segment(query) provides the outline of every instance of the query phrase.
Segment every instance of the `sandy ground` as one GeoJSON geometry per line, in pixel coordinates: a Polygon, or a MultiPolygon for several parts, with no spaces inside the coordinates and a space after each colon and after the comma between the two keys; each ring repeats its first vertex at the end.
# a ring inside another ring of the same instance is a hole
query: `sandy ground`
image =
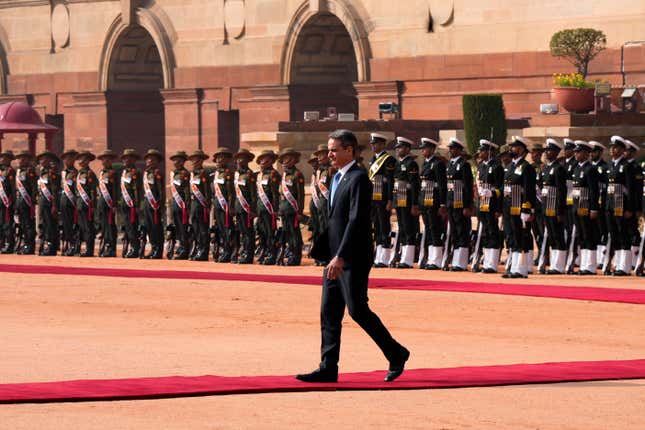
{"type": "MultiPolygon", "coordinates": [[[[92,378],[214,374],[225,375],[293,374],[314,369],[318,361],[320,288],[315,286],[237,282],[33,275],[2,273],[0,292],[0,344],[2,348],[0,376],[1,383],[92,378]]],[[[51,404],[0,405],[0,429],[283,429],[373,428],[432,429],[610,429],[640,428],[645,420],[645,380],[482,388],[378,392],[323,392],[220,396],[156,400],[51,404]]],[[[396,337],[412,351],[409,368],[561,361],[645,358],[645,306],[635,305],[481,294],[379,290],[370,292],[370,303],[396,337]]],[[[278,274],[320,274],[320,267],[287,268],[225,265],[209,263],[2,256],[0,263],[141,268],[179,270],[242,271],[278,274]]],[[[371,340],[348,318],[344,327],[341,372],[386,369],[387,363],[371,340]]],[[[532,276],[527,282],[645,289],[645,281],[636,278],[532,276]]],[[[421,277],[431,279],[500,282],[499,276],[405,270],[383,269],[372,272],[377,277],[421,277]]]]}

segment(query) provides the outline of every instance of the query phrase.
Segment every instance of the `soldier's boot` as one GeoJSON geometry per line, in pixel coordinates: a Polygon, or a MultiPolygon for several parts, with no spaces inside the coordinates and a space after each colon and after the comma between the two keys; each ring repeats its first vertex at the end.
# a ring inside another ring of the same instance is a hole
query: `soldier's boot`
{"type": "Polygon", "coordinates": [[[226,263],[231,262],[231,251],[227,249],[223,248],[217,261],[217,262],[222,263],[226,263]]]}
{"type": "Polygon", "coordinates": [[[94,249],[95,243],[94,239],[91,239],[86,242],[86,248],[84,252],[80,254],[80,257],[94,257],[94,249]]]}
{"type": "Polygon", "coordinates": [[[0,252],[2,254],[11,254],[14,252],[14,248],[15,244],[10,240],[5,243],[4,246],[0,252]]]}
{"type": "Polygon", "coordinates": [[[162,259],[162,247],[157,245],[158,246],[153,246],[151,253],[148,256],[149,259],[162,259]]]}
{"type": "Polygon", "coordinates": [[[184,246],[180,246],[175,253],[174,257],[172,258],[175,260],[187,260],[189,256],[189,252],[187,248],[184,246]]]}
{"type": "Polygon", "coordinates": [[[253,264],[255,254],[253,248],[246,250],[242,253],[241,257],[238,262],[240,263],[238,264],[253,264]]]}
{"type": "Polygon", "coordinates": [[[208,261],[208,250],[203,247],[200,247],[197,252],[194,258],[193,257],[193,261],[208,261]]]}
{"type": "Polygon", "coordinates": [[[132,243],[132,244],[124,258],[139,258],[140,248],[138,242],[137,242],[132,243]]]}
{"type": "Polygon", "coordinates": [[[276,251],[274,250],[268,250],[265,255],[265,257],[260,264],[265,265],[275,265],[276,263],[276,251]]]}
{"type": "Polygon", "coordinates": [[[116,248],[115,244],[109,243],[105,243],[104,249],[101,255],[101,257],[105,257],[107,258],[112,257],[116,257],[116,248]]]}
{"type": "Polygon", "coordinates": [[[39,253],[39,255],[44,256],[54,256],[56,255],[56,251],[53,243],[51,242],[45,242],[42,252],[39,253]]]}
{"type": "Polygon", "coordinates": [[[34,255],[35,253],[35,246],[34,244],[30,244],[28,245],[24,245],[22,249],[22,255],[34,255]]]}

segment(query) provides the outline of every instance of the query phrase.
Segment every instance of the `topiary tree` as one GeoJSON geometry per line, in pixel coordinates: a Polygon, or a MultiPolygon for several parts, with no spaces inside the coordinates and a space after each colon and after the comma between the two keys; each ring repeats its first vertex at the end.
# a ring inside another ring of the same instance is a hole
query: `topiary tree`
{"type": "Polygon", "coordinates": [[[507,135],[507,130],[504,105],[501,94],[465,94],[462,99],[464,123],[464,127],[467,145],[471,154],[475,152],[478,148],[480,139],[487,139],[497,144],[501,145],[506,141],[507,135]]]}
{"type": "Polygon", "coordinates": [[[606,35],[601,31],[588,28],[565,29],[556,33],[552,37],[550,43],[550,51],[553,56],[564,58],[573,64],[581,75],[586,78],[590,61],[606,48],[606,35]]]}

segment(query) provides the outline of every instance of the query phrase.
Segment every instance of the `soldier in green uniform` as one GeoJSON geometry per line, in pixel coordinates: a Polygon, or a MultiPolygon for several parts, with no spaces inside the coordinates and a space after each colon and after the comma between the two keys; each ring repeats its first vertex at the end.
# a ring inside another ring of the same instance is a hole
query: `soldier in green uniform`
{"type": "Polygon", "coordinates": [[[278,156],[271,150],[265,150],[258,156],[256,161],[260,167],[257,177],[257,211],[258,217],[257,224],[257,228],[261,250],[258,260],[259,263],[265,265],[272,265],[276,264],[277,251],[276,246],[276,222],[280,196],[280,175],[273,166],[278,156]]]}
{"type": "Polygon", "coordinates": [[[163,255],[163,245],[164,235],[163,220],[165,197],[165,181],[162,170],[158,166],[163,160],[163,156],[157,149],[149,149],[143,157],[146,165],[142,182],[144,196],[143,203],[143,222],[151,249],[149,254],[142,256],[146,259],[161,259],[163,255]]]}
{"type": "Polygon", "coordinates": [[[393,206],[392,196],[393,178],[394,172],[396,168],[396,159],[386,152],[387,137],[378,133],[371,133],[370,138],[370,144],[374,154],[371,159],[368,175],[372,183],[372,194],[371,215],[376,245],[374,267],[379,268],[383,268],[388,266],[391,259],[391,223],[390,219],[393,206]]]}
{"type": "Polygon", "coordinates": [[[256,157],[247,149],[240,149],[234,156],[237,168],[234,174],[234,188],[235,192],[234,209],[240,246],[237,264],[252,264],[255,253],[255,238],[254,219],[256,214],[257,198],[256,174],[247,165],[256,157]]]}
{"type": "Polygon", "coordinates": [[[124,225],[124,236],[128,244],[128,249],[124,256],[126,258],[139,258],[140,251],[139,230],[139,213],[142,197],[143,197],[141,180],[142,176],[141,172],[136,166],[136,161],[142,158],[134,149],[125,149],[121,155],[121,159],[124,164],[120,180],[120,192],[119,205],[124,225]]]}
{"type": "MultiPolygon", "coordinates": [[[[321,210],[323,210],[320,198],[320,193],[317,187],[317,173],[319,165],[318,159],[313,152],[307,162],[312,167],[312,173],[310,183],[309,219],[307,225],[308,230],[311,232],[311,236],[312,246],[321,231],[319,219],[321,210]]],[[[322,261],[315,260],[314,262],[316,266],[322,265],[322,261]]]]}
{"type": "MultiPolygon", "coordinates": [[[[318,168],[315,173],[315,190],[317,193],[320,203],[320,208],[318,212],[318,227],[320,233],[327,229],[329,216],[329,199],[332,179],[336,172],[336,169],[332,166],[328,156],[329,151],[326,144],[321,144],[314,153],[318,161],[318,168]]],[[[328,262],[319,262],[324,266],[328,262]]]]}
{"type": "Polygon", "coordinates": [[[74,164],[78,153],[75,149],[68,149],[61,154],[61,159],[64,165],[61,175],[61,188],[59,210],[62,227],[61,237],[62,245],[62,255],[67,256],[79,255],[80,251],[77,247],[78,243],[78,211],[76,205],[77,201],[76,190],[76,179],[78,172],[74,164]]]}
{"type": "Polygon", "coordinates": [[[15,157],[12,151],[6,150],[0,153],[0,243],[2,247],[0,251],[3,254],[10,254],[14,252],[15,242],[15,230],[14,221],[15,201],[16,197],[15,192],[15,179],[16,173],[11,164],[15,157]]]}
{"type": "Polygon", "coordinates": [[[173,163],[174,168],[169,183],[171,195],[169,201],[170,214],[168,218],[168,223],[174,225],[175,239],[179,244],[176,253],[172,256],[176,260],[184,260],[188,259],[190,251],[190,241],[188,235],[189,225],[189,212],[191,201],[191,195],[190,172],[184,167],[189,155],[184,151],[178,151],[169,158],[173,163]]]}
{"type": "Polygon", "coordinates": [[[16,156],[18,163],[18,167],[16,173],[16,212],[18,216],[18,220],[21,230],[21,238],[22,246],[17,250],[17,254],[26,255],[33,255],[35,251],[36,225],[35,220],[36,196],[38,191],[36,170],[34,166],[34,156],[28,151],[22,150],[16,156]]]}
{"type": "MultiPolygon", "coordinates": [[[[296,266],[300,265],[302,254],[302,246],[303,242],[300,227],[300,222],[304,205],[304,176],[295,166],[300,157],[300,153],[290,148],[284,148],[280,153],[278,159],[284,169],[281,180],[281,188],[279,210],[284,237],[284,240],[287,246],[285,253],[287,260],[283,265],[292,266],[296,266]]],[[[278,261],[278,265],[284,262],[278,261]]]]}
{"type": "Polygon", "coordinates": [[[511,150],[514,158],[505,171],[504,182],[504,193],[503,216],[508,217],[510,224],[511,263],[510,271],[504,274],[504,278],[528,278],[529,265],[534,263],[527,258],[528,253],[533,247],[533,240],[531,232],[531,224],[534,220],[534,211],[536,199],[535,190],[535,171],[525,158],[527,151],[526,141],[521,136],[513,136],[511,144],[511,150]]]}
{"type": "Polygon", "coordinates": [[[100,232],[103,244],[99,250],[99,257],[116,257],[116,252],[117,231],[116,220],[116,204],[119,186],[119,178],[116,171],[112,165],[113,161],[118,158],[118,155],[110,149],[107,149],[96,157],[102,162],[102,168],[98,180],[98,188],[97,209],[100,232]]]}
{"type": "Polygon", "coordinates": [[[418,220],[419,212],[418,199],[420,185],[419,180],[419,169],[418,165],[410,153],[413,142],[407,138],[398,136],[395,147],[398,158],[393,176],[394,182],[392,189],[392,200],[396,209],[398,226],[398,239],[401,249],[401,257],[397,268],[412,268],[414,263],[417,236],[419,232],[419,224],[418,220]]]}
{"type": "Polygon", "coordinates": [[[209,173],[203,166],[203,162],[210,157],[199,149],[192,152],[188,158],[192,165],[192,169],[190,177],[190,183],[192,199],[190,209],[190,219],[193,236],[194,248],[193,252],[189,258],[194,261],[208,261],[210,240],[209,229],[211,205],[211,187],[209,179],[209,173]]]}
{"type": "Polygon", "coordinates": [[[39,255],[48,256],[55,256],[57,251],[56,245],[59,241],[58,220],[58,208],[60,188],[60,179],[58,173],[53,169],[51,164],[52,160],[58,161],[58,157],[54,154],[48,151],[43,151],[37,157],[37,161],[40,166],[38,181],[38,186],[39,190],[38,201],[40,223],[42,224],[42,243],[39,251],[39,255]]]}
{"type": "Polygon", "coordinates": [[[77,200],[76,205],[78,213],[79,236],[78,241],[80,251],[80,243],[85,241],[85,251],[79,255],[82,257],[94,257],[94,252],[96,232],[94,218],[96,205],[97,189],[98,180],[95,174],[89,167],[89,163],[96,159],[95,155],[88,151],[82,151],[77,154],[76,158],[79,164],[78,174],[75,180],[77,200]]]}
{"type": "Polygon", "coordinates": [[[504,172],[502,165],[494,155],[494,151],[499,146],[485,139],[480,139],[479,144],[480,162],[478,166],[477,184],[478,194],[478,221],[481,225],[479,234],[480,240],[480,246],[483,250],[483,263],[482,272],[487,273],[497,273],[502,244],[498,220],[502,212],[502,199],[504,172]]]}
{"type": "Polygon", "coordinates": [[[234,210],[232,206],[235,198],[234,181],[234,173],[230,166],[231,161],[233,158],[233,152],[229,149],[221,146],[214,155],[213,158],[216,164],[215,170],[212,174],[212,193],[214,201],[214,206],[213,215],[217,233],[216,235],[217,241],[214,245],[214,258],[218,262],[225,263],[231,261],[233,252],[233,240],[232,235],[234,227],[234,210]]]}
{"type": "Polygon", "coordinates": [[[600,267],[604,261],[608,240],[608,223],[607,214],[605,210],[606,205],[608,178],[609,165],[602,157],[606,147],[599,142],[595,141],[589,141],[593,146],[590,156],[591,163],[596,167],[599,177],[599,191],[600,195],[599,200],[600,210],[597,224],[599,228],[599,243],[597,249],[597,261],[600,267]]]}
{"type": "Polygon", "coordinates": [[[473,204],[473,177],[472,170],[464,155],[465,146],[458,138],[451,138],[448,147],[451,158],[448,164],[446,173],[447,177],[447,201],[448,220],[451,230],[453,252],[450,271],[463,271],[467,269],[469,254],[472,210],[473,204]]]}

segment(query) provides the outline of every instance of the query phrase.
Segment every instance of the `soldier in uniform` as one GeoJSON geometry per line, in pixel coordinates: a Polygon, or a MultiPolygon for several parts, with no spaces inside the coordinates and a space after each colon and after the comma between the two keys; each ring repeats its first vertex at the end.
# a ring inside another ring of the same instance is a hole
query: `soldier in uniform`
{"type": "Polygon", "coordinates": [[[451,138],[448,147],[451,158],[447,167],[447,201],[448,219],[450,224],[453,247],[453,255],[451,265],[451,271],[463,271],[467,269],[469,253],[471,225],[471,209],[473,205],[473,179],[471,167],[464,157],[464,144],[456,138],[451,138]]]}
{"type": "Polygon", "coordinates": [[[256,173],[251,170],[247,165],[256,157],[247,149],[240,149],[234,156],[237,167],[234,175],[235,202],[234,207],[239,236],[240,250],[237,263],[242,264],[252,264],[255,253],[255,233],[254,224],[255,212],[257,204],[257,196],[256,173]]]}
{"type": "MultiPolygon", "coordinates": [[[[283,166],[283,172],[281,182],[281,188],[279,209],[283,231],[287,245],[286,255],[287,259],[285,265],[290,266],[295,266],[300,265],[302,253],[302,238],[299,225],[304,203],[304,178],[301,172],[295,166],[300,156],[300,153],[290,148],[284,148],[279,155],[278,160],[283,166]]],[[[277,264],[281,264],[280,260],[277,264]]]]}
{"type": "Polygon", "coordinates": [[[85,242],[85,251],[79,255],[82,257],[94,257],[94,251],[96,231],[95,232],[94,214],[96,203],[97,186],[98,180],[95,174],[89,167],[89,163],[96,159],[95,155],[88,151],[82,151],[77,154],[76,158],[79,164],[78,174],[75,179],[77,200],[76,205],[78,213],[79,236],[78,241],[80,251],[80,243],[85,242]]]}
{"type": "MultiPolygon", "coordinates": [[[[531,154],[531,165],[536,172],[536,197],[535,220],[532,224],[532,230],[537,246],[539,247],[543,240],[544,227],[545,223],[542,207],[541,196],[540,191],[542,187],[541,179],[541,175],[544,164],[542,161],[542,157],[544,153],[544,147],[540,144],[534,144],[531,149],[530,156],[531,154]]],[[[533,250],[531,250],[528,257],[530,260],[534,260],[534,255],[533,250]]],[[[532,273],[532,265],[529,269],[529,273],[532,273]]]]}
{"type": "Polygon", "coordinates": [[[116,257],[117,228],[116,223],[116,203],[118,194],[119,185],[117,173],[112,164],[114,160],[118,158],[118,155],[110,149],[107,149],[96,157],[102,162],[102,169],[99,176],[98,181],[97,213],[101,237],[103,244],[99,252],[99,257],[116,257]]]}
{"type": "Polygon", "coordinates": [[[371,160],[368,175],[373,185],[371,215],[376,245],[376,250],[374,263],[374,267],[380,268],[387,267],[391,259],[391,224],[390,219],[393,206],[392,197],[393,176],[396,166],[396,159],[387,153],[386,149],[387,139],[384,135],[376,133],[371,133],[370,143],[374,154],[371,160]]]}
{"type": "Polygon", "coordinates": [[[189,258],[194,261],[208,261],[210,245],[210,236],[209,231],[212,193],[209,177],[209,173],[203,166],[203,162],[209,158],[202,150],[198,149],[189,155],[188,159],[192,165],[192,170],[190,176],[190,183],[192,198],[190,208],[190,221],[193,234],[194,248],[193,252],[189,258]]]}
{"type": "Polygon", "coordinates": [[[17,250],[17,254],[26,255],[33,255],[35,251],[36,225],[35,221],[36,195],[38,191],[36,171],[34,165],[34,156],[28,151],[23,150],[16,155],[19,164],[16,173],[16,212],[21,229],[22,241],[22,247],[17,250]]]}
{"type": "Polygon", "coordinates": [[[564,157],[563,162],[567,175],[567,179],[566,183],[567,189],[566,201],[567,211],[567,217],[565,223],[565,229],[567,240],[567,246],[570,247],[570,245],[573,233],[573,227],[575,223],[575,217],[573,207],[573,198],[572,194],[573,188],[573,172],[577,163],[574,152],[575,144],[573,140],[567,138],[563,139],[564,147],[564,157]]]}
{"type": "Polygon", "coordinates": [[[419,169],[418,165],[410,153],[413,142],[407,138],[398,136],[395,147],[398,158],[393,176],[394,180],[392,191],[392,200],[396,209],[398,226],[398,239],[401,249],[401,257],[397,268],[412,268],[414,263],[416,243],[416,239],[419,232],[418,218],[419,214],[419,192],[420,188],[419,177],[419,169]]]}
{"type": "Polygon", "coordinates": [[[258,217],[257,224],[257,228],[261,250],[258,262],[264,265],[272,265],[276,264],[277,251],[276,246],[276,232],[277,228],[276,224],[277,214],[276,212],[279,206],[280,194],[280,175],[273,166],[278,156],[271,150],[265,150],[257,157],[256,161],[260,167],[257,177],[257,211],[258,217]]]}
{"type": "Polygon", "coordinates": [[[191,201],[191,195],[190,172],[183,166],[189,157],[185,151],[178,151],[169,158],[173,163],[174,170],[172,172],[169,184],[171,195],[169,202],[170,213],[167,221],[174,226],[175,238],[179,245],[176,252],[173,257],[176,260],[184,260],[188,259],[190,251],[190,243],[188,235],[189,227],[189,212],[191,201]]]}
{"type": "Polygon", "coordinates": [[[576,140],[575,156],[578,164],[574,170],[573,179],[573,194],[577,236],[575,240],[580,246],[580,266],[579,275],[595,275],[597,267],[596,249],[598,241],[598,228],[597,224],[599,211],[599,175],[597,169],[589,160],[589,155],[594,146],[582,140],[576,140]]]}
{"type": "MultiPolygon", "coordinates": [[[[332,166],[328,156],[327,144],[320,144],[314,154],[318,160],[318,168],[316,171],[315,185],[318,197],[320,201],[320,209],[318,212],[318,223],[319,233],[327,229],[329,214],[329,201],[331,185],[331,181],[337,170],[332,166]]],[[[328,262],[321,262],[325,265],[328,262]]]]}
{"type": "Polygon", "coordinates": [[[632,140],[625,139],[626,143],[625,154],[625,158],[628,164],[629,171],[629,175],[632,185],[629,190],[634,203],[633,210],[634,214],[630,219],[629,223],[631,227],[631,244],[632,266],[635,267],[638,257],[638,253],[640,242],[640,233],[638,227],[638,220],[642,214],[641,193],[643,186],[643,175],[641,167],[635,160],[635,156],[640,148],[632,140]]]}
{"type": "Polygon", "coordinates": [[[136,161],[142,157],[132,149],[125,149],[121,155],[121,159],[124,164],[120,180],[120,194],[119,205],[124,225],[124,235],[128,242],[129,248],[124,258],[139,258],[140,249],[139,232],[139,213],[142,196],[141,172],[136,166],[136,161]]]}
{"type": "Polygon", "coordinates": [[[514,158],[505,171],[504,182],[504,197],[503,216],[508,217],[510,223],[511,261],[510,271],[504,274],[504,278],[528,278],[529,265],[534,263],[527,258],[528,253],[533,247],[533,239],[531,233],[531,224],[534,220],[534,211],[536,199],[535,192],[535,170],[525,159],[527,152],[527,146],[525,140],[519,136],[512,136],[511,148],[514,158]]]}
{"type": "Polygon", "coordinates": [[[38,182],[39,194],[38,198],[39,216],[42,227],[42,243],[39,251],[39,255],[48,256],[55,256],[57,251],[56,245],[59,241],[58,222],[58,210],[60,181],[58,173],[51,166],[52,160],[58,161],[58,157],[54,154],[48,151],[43,151],[37,157],[37,161],[40,166],[38,182]]]}
{"type": "Polygon", "coordinates": [[[3,247],[0,251],[3,254],[10,254],[14,252],[15,242],[15,238],[14,233],[15,229],[14,222],[15,200],[15,179],[16,173],[11,164],[15,157],[12,151],[6,150],[0,153],[0,243],[3,247]]]}
{"type": "MultiPolygon", "coordinates": [[[[566,204],[566,185],[567,175],[565,167],[558,160],[558,156],[563,147],[554,139],[548,138],[545,143],[546,163],[540,176],[542,185],[541,191],[542,205],[545,221],[545,236],[548,243],[540,243],[540,261],[544,262],[545,254],[549,249],[549,269],[546,274],[564,274],[567,252],[565,236],[566,204]]],[[[543,263],[541,269],[545,268],[543,263]]]]}
{"type": "Polygon", "coordinates": [[[483,265],[482,272],[487,273],[497,273],[502,243],[502,237],[499,227],[498,219],[502,211],[502,198],[504,171],[499,161],[494,157],[493,152],[499,146],[485,139],[480,139],[479,146],[480,162],[478,166],[477,186],[478,192],[478,221],[481,225],[480,242],[483,253],[483,265]]]}
{"type": "Polygon", "coordinates": [[[80,254],[80,249],[78,249],[78,211],[76,205],[77,201],[76,190],[76,179],[78,172],[74,164],[78,153],[75,149],[69,149],[61,154],[64,167],[60,174],[61,178],[61,189],[59,209],[62,228],[62,235],[61,240],[63,244],[62,255],[67,256],[74,256],[80,254]]]}
{"type": "MultiPolygon", "coordinates": [[[[312,173],[310,183],[310,194],[309,209],[310,217],[307,226],[311,234],[312,245],[316,239],[322,230],[321,230],[319,221],[320,213],[323,210],[316,182],[317,173],[319,165],[318,157],[313,152],[307,162],[312,167],[312,173]]],[[[315,260],[315,265],[318,266],[322,265],[322,262],[315,260]]]]}
{"type": "Polygon", "coordinates": [[[424,225],[424,240],[421,246],[427,250],[426,262],[421,269],[432,270],[440,270],[443,256],[443,247],[442,238],[445,233],[446,203],[447,184],[445,163],[434,154],[439,143],[430,138],[422,137],[420,147],[424,162],[420,171],[420,181],[419,206],[424,225]]]}
{"type": "Polygon", "coordinates": [[[608,223],[607,214],[605,210],[606,206],[608,178],[609,165],[602,157],[603,153],[606,149],[604,145],[596,141],[589,141],[593,146],[590,156],[591,163],[594,165],[598,172],[599,182],[599,207],[600,209],[597,223],[599,230],[599,243],[597,247],[597,261],[600,266],[604,260],[608,241],[608,223]]]}
{"type": "Polygon", "coordinates": [[[233,185],[234,173],[230,167],[230,163],[233,157],[232,151],[227,148],[222,147],[214,154],[213,159],[216,163],[216,167],[213,173],[212,186],[212,194],[215,201],[213,210],[214,222],[217,232],[217,243],[214,245],[218,252],[214,257],[218,262],[225,263],[231,261],[233,250],[233,245],[232,234],[234,213],[231,207],[234,197],[234,183],[233,185]]]}
{"type": "Polygon", "coordinates": [[[143,202],[143,222],[151,247],[150,253],[144,256],[145,259],[161,259],[163,255],[164,230],[162,217],[165,211],[163,206],[165,201],[165,181],[162,170],[158,166],[163,160],[163,156],[157,149],[149,149],[144,156],[146,167],[143,176],[142,184],[145,198],[143,202]]]}

